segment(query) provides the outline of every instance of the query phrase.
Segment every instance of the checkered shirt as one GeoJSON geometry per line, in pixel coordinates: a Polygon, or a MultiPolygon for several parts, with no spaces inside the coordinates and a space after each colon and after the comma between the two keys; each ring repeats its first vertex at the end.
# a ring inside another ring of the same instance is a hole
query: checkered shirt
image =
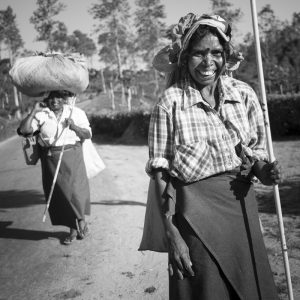
{"type": "Polygon", "coordinates": [[[203,98],[193,82],[189,77],[165,90],[161,98],[154,108],[151,117],[148,139],[149,149],[149,159],[146,166],[146,172],[151,176],[154,169],[161,168],[168,170],[169,174],[180,179],[185,182],[192,182],[223,172],[232,170],[237,167],[241,166],[243,162],[242,155],[236,150],[238,145],[242,151],[252,162],[262,159],[267,160],[266,143],[263,114],[260,104],[254,91],[248,84],[227,76],[221,76],[218,82],[218,87],[220,102],[218,110],[213,109],[203,98]]]}

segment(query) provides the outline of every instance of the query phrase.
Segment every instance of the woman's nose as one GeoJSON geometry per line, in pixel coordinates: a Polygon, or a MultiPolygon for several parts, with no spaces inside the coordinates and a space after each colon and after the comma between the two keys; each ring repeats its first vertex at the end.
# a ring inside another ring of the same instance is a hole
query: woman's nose
{"type": "Polygon", "coordinates": [[[210,52],[206,53],[206,54],[203,58],[203,62],[208,65],[210,65],[211,64],[213,60],[212,56],[210,52]]]}

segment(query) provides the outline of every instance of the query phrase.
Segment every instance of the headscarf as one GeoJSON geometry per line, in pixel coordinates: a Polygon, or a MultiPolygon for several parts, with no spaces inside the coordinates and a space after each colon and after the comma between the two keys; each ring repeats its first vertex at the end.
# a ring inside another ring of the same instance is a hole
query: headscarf
{"type": "MultiPolygon", "coordinates": [[[[200,25],[204,25],[216,28],[220,37],[227,43],[229,43],[231,39],[231,27],[229,23],[218,15],[210,15],[204,14],[200,16],[190,13],[180,19],[177,25],[174,26],[171,31],[172,40],[172,44],[165,47],[158,52],[154,58],[153,63],[153,67],[160,72],[170,73],[176,71],[181,62],[181,56],[184,50],[186,50],[192,36],[200,25]]],[[[230,72],[238,68],[240,62],[244,59],[241,53],[235,51],[232,45],[230,47],[230,54],[226,61],[226,70],[230,72]]]]}
{"type": "Polygon", "coordinates": [[[65,90],[58,90],[54,91],[51,91],[44,94],[44,98],[45,97],[43,101],[46,102],[50,99],[55,98],[61,98],[65,100],[66,100],[70,97],[74,97],[75,95],[75,94],[69,91],[65,90]]]}

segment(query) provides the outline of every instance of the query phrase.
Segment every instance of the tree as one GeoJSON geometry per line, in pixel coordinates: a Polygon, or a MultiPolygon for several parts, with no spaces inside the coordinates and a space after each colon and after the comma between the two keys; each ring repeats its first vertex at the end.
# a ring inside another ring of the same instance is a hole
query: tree
{"type": "MultiPolygon", "coordinates": [[[[128,56],[128,49],[132,49],[132,30],[130,27],[130,7],[127,0],[99,0],[99,4],[93,4],[90,12],[93,16],[93,18],[98,20],[100,24],[98,31],[102,33],[98,37],[98,44],[102,46],[99,54],[103,60],[111,65],[117,65],[118,75],[118,79],[121,80],[122,96],[122,104],[125,104],[125,84],[123,80],[123,66],[125,63],[128,56]]],[[[111,81],[110,83],[111,89],[113,94],[113,86],[111,81]]]]}
{"type": "Polygon", "coordinates": [[[90,57],[96,52],[96,46],[93,40],[90,38],[85,34],[78,30],[75,30],[72,35],[68,36],[67,40],[68,48],[73,51],[78,52],[85,55],[85,56],[90,57]]]}
{"type": "Polygon", "coordinates": [[[37,4],[38,8],[33,12],[33,16],[30,19],[30,21],[34,26],[38,33],[37,41],[45,41],[47,44],[47,50],[52,50],[53,44],[53,33],[63,27],[62,22],[54,20],[54,17],[58,15],[66,6],[60,3],[59,4],[59,0],[37,0],[37,4]]]}
{"type": "Polygon", "coordinates": [[[232,9],[233,4],[229,2],[226,0],[211,0],[212,5],[212,9],[213,13],[217,14],[224,18],[226,18],[226,20],[232,23],[239,21],[242,16],[242,12],[241,9],[232,9]]]}
{"type": "MultiPolygon", "coordinates": [[[[6,10],[0,11],[0,45],[4,44],[8,50],[10,63],[12,64],[14,61],[16,53],[23,46],[23,42],[15,21],[16,16],[13,12],[12,8],[9,5],[6,10]]],[[[7,99],[9,93],[10,95],[10,90],[13,90],[14,96],[14,104],[16,108],[16,117],[20,119],[19,102],[16,87],[11,88],[11,84],[7,85],[8,81],[5,72],[0,74],[1,79],[0,94],[3,94],[7,99]]]]}
{"type": "Polygon", "coordinates": [[[20,33],[15,21],[16,17],[12,9],[9,5],[6,10],[0,10],[0,43],[5,45],[9,51],[10,55],[14,55],[17,51],[18,50],[23,47],[23,41],[21,37],[20,33]]]}
{"type": "Polygon", "coordinates": [[[286,81],[288,91],[293,91],[300,92],[300,57],[299,53],[300,45],[300,13],[294,13],[293,18],[291,24],[287,24],[279,34],[277,40],[276,44],[272,50],[278,61],[278,62],[283,68],[288,69],[288,78],[286,81]]]}
{"type": "Polygon", "coordinates": [[[135,15],[135,26],[137,30],[137,39],[136,41],[137,49],[143,51],[144,57],[147,61],[151,61],[157,48],[161,46],[161,40],[165,33],[166,29],[165,23],[163,21],[165,18],[164,5],[160,4],[160,0],[136,0],[137,9],[135,15]]]}
{"type": "Polygon", "coordinates": [[[212,8],[212,12],[215,14],[219,15],[224,18],[233,25],[232,26],[232,27],[234,31],[238,31],[236,29],[236,25],[237,23],[241,18],[243,14],[241,10],[242,9],[233,9],[233,4],[232,4],[226,0],[211,0],[212,8]]]}
{"type": "Polygon", "coordinates": [[[69,47],[68,40],[68,33],[67,28],[65,24],[61,22],[57,22],[56,26],[57,28],[58,29],[54,30],[51,36],[51,50],[55,51],[64,52],[68,51],[69,47]]]}
{"type": "Polygon", "coordinates": [[[126,51],[130,42],[132,34],[129,29],[130,21],[130,7],[127,0],[115,0],[111,1],[107,0],[99,0],[99,4],[94,4],[90,10],[90,12],[93,16],[93,18],[99,21],[99,25],[98,32],[101,32],[98,37],[98,44],[102,46],[99,54],[104,61],[111,64],[116,64],[117,66],[119,78],[122,79],[123,75],[122,72],[123,68],[124,58],[126,55],[126,51]]]}
{"type": "MultiPolygon", "coordinates": [[[[260,41],[266,89],[268,93],[300,92],[300,57],[299,55],[300,41],[299,35],[300,31],[300,13],[294,13],[292,23],[278,21],[270,5],[265,5],[258,14],[259,17],[260,41]]],[[[241,66],[237,73],[239,78],[257,87],[257,78],[256,57],[253,37],[249,34],[246,41],[241,45],[241,49],[247,61],[241,64],[241,66]]]]}
{"type": "MultiPolygon", "coordinates": [[[[152,65],[152,61],[155,54],[162,45],[162,39],[166,32],[166,27],[163,21],[165,17],[164,6],[160,2],[160,0],[136,0],[137,9],[135,15],[135,26],[137,30],[136,50],[142,52],[143,58],[147,61],[149,65],[152,65]]],[[[155,95],[159,90],[158,75],[156,70],[154,70],[155,82],[155,95]]]]}

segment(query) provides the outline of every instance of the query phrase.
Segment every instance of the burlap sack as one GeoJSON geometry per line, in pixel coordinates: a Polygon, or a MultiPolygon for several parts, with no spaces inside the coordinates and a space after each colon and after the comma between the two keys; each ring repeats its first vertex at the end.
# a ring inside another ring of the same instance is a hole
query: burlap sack
{"type": "Polygon", "coordinates": [[[58,53],[50,53],[48,54],[43,54],[17,59],[9,73],[13,83],[20,92],[29,96],[36,97],[40,96],[47,92],[55,90],[67,90],[76,94],[84,91],[87,87],[89,83],[89,73],[82,56],[69,55],[65,55],[58,53]]]}

